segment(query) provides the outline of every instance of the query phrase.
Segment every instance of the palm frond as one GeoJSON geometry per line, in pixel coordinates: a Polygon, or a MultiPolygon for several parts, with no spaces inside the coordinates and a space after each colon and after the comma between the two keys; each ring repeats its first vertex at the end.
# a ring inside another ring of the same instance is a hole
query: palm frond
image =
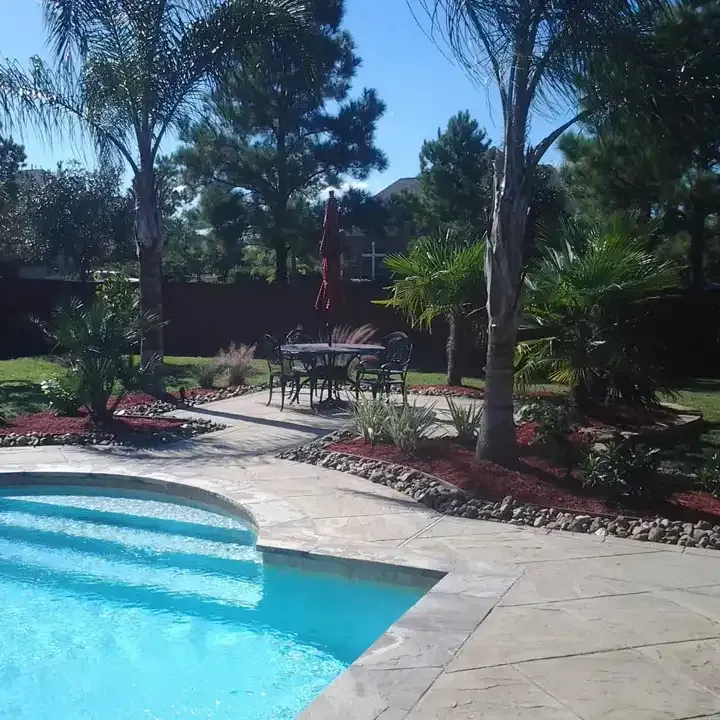
{"type": "Polygon", "coordinates": [[[393,277],[393,285],[388,288],[391,294],[389,299],[378,303],[397,308],[403,312],[414,325],[429,328],[436,317],[460,313],[466,313],[484,303],[484,242],[468,243],[465,237],[452,229],[438,231],[433,235],[420,238],[413,243],[406,254],[397,254],[386,257],[385,262],[393,277]]]}
{"type": "Polygon", "coordinates": [[[18,126],[31,123],[46,136],[74,134],[80,130],[88,133],[101,153],[120,155],[136,172],[141,162],[153,161],[168,130],[184,122],[198,110],[202,95],[231,63],[241,63],[253,47],[268,42],[282,33],[297,33],[308,15],[304,0],[43,0],[48,38],[55,55],[53,66],[35,57],[26,71],[17,61],[0,62],[0,108],[8,121],[18,126]]]}

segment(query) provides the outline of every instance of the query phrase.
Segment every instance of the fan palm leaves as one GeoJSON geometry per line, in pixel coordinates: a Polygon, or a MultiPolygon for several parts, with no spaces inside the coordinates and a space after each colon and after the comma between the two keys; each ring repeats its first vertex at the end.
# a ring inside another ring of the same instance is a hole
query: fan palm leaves
{"type": "Polygon", "coordinates": [[[420,238],[413,243],[407,253],[388,256],[385,260],[386,265],[393,275],[393,285],[388,288],[391,294],[389,299],[380,303],[400,310],[414,326],[430,329],[435,318],[445,317],[449,324],[449,334],[447,350],[449,384],[460,384],[462,372],[457,365],[458,346],[463,340],[463,330],[460,326],[467,315],[484,304],[484,242],[471,242],[465,234],[456,228],[450,227],[438,231],[432,235],[420,238]]]}
{"type": "Polygon", "coordinates": [[[661,374],[655,364],[651,349],[633,336],[636,310],[641,302],[676,285],[678,281],[677,268],[646,251],[631,233],[629,223],[615,217],[588,229],[578,244],[578,228],[572,222],[562,225],[553,241],[556,249],[549,248],[531,275],[526,278],[525,317],[543,337],[519,344],[516,382],[522,385],[536,379],[570,385],[575,399],[580,405],[616,396],[630,403],[645,404],[656,402],[658,391],[662,389],[661,374]]]}

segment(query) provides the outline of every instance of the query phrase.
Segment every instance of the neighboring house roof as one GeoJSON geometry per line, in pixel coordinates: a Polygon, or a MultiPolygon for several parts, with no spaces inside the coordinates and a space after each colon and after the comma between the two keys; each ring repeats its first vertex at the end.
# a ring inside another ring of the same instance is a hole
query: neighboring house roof
{"type": "Polygon", "coordinates": [[[379,192],[375,196],[377,199],[385,201],[398,194],[404,191],[415,192],[419,190],[420,186],[420,180],[416,177],[410,177],[408,178],[401,178],[397,180],[390,185],[379,192]]]}

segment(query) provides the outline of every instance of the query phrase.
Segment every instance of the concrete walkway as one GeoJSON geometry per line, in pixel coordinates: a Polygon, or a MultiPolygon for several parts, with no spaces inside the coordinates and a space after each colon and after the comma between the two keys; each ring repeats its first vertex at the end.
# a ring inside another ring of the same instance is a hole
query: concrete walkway
{"type": "Polygon", "coordinates": [[[296,549],[346,552],[361,558],[423,567],[433,562],[475,568],[482,582],[457,591],[457,597],[484,603],[480,620],[469,625],[449,597],[445,606],[435,598],[425,603],[424,642],[409,648],[397,640],[414,630],[410,612],[302,715],[309,718],[407,720],[531,719],[643,719],[720,718],[720,553],[609,538],[532,530],[509,525],[440,516],[393,490],[335,471],[274,459],[277,450],[310,440],[342,425],[344,419],[264,406],[265,395],[251,395],[198,408],[197,413],[231,426],[222,432],[166,448],[142,451],[108,447],[87,448],[55,447],[0,449],[0,470],[123,474],[185,483],[226,495],[250,509],[260,525],[260,540],[296,549]],[[432,635],[433,618],[444,618],[443,630],[432,635]],[[458,631],[446,630],[450,621],[458,631]]]}

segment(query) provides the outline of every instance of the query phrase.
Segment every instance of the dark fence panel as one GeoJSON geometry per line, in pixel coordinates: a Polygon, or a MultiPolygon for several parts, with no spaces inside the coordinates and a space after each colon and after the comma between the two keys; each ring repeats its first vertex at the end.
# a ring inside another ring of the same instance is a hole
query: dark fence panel
{"type": "MultiPolygon", "coordinates": [[[[164,287],[165,351],[172,355],[211,356],[231,343],[258,343],[267,332],[280,338],[299,325],[314,336],[325,329],[325,319],[314,307],[320,280],[313,277],[302,279],[285,288],[260,281],[250,280],[234,284],[166,283],[164,287]]],[[[87,301],[95,292],[95,284],[49,280],[0,279],[0,357],[6,358],[47,353],[50,349],[30,319],[31,315],[46,321],[54,308],[75,296],[87,301]]],[[[396,312],[372,303],[386,294],[381,284],[348,282],[344,285],[345,301],[336,323],[357,326],[371,322],[382,334],[401,329],[409,333],[415,345],[415,365],[430,368],[443,368],[446,331],[443,323],[438,323],[431,334],[413,331],[396,312]]]]}
{"type": "MultiPolygon", "coordinates": [[[[174,355],[213,355],[231,343],[256,343],[268,332],[280,338],[299,325],[313,336],[324,329],[325,318],[313,308],[320,280],[309,276],[285,288],[250,279],[235,284],[165,283],[164,294],[166,353],[174,355]]],[[[720,290],[697,294],[683,293],[655,299],[647,304],[640,330],[661,351],[663,364],[674,374],[713,377],[720,377],[720,290]]],[[[88,301],[95,292],[95,284],[64,281],[0,278],[0,358],[45,354],[51,350],[30,318],[49,319],[52,309],[74,297],[88,301]]],[[[415,347],[413,365],[427,370],[443,370],[445,362],[446,327],[442,322],[437,323],[432,333],[413,331],[397,313],[371,302],[386,295],[382,284],[346,282],[344,288],[346,302],[337,322],[353,326],[371,323],[383,334],[395,330],[404,330],[412,337],[415,347]]],[[[482,351],[474,350],[469,365],[474,374],[484,365],[482,351]]]]}

